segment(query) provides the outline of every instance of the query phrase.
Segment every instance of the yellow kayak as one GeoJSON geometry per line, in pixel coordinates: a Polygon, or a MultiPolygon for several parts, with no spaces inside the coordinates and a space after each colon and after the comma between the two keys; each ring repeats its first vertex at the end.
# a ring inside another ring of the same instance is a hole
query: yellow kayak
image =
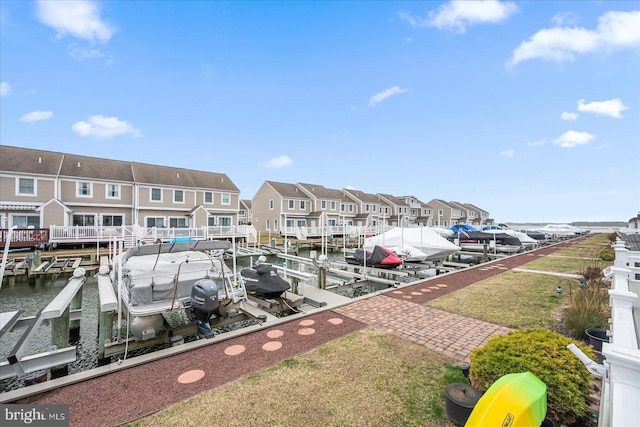
{"type": "Polygon", "coordinates": [[[465,423],[465,427],[486,427],[490,426],[501,427],[540,427],[546,416],[547,406],[546,385],[530,372],[506,374],[495,381],[479,400],[465,423]]]}

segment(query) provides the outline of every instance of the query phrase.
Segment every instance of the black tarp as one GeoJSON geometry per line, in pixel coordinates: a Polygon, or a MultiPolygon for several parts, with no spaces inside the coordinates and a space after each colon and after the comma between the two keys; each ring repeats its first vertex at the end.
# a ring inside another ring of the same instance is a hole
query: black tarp
{"type": "Polygon", "coordinates": [[[286,291],[290,288],[289,283],[283,279],[277,274],[277,270],[272,266],[268,264],[260,264],[252,268],[245,268],[241,270],[241,275],[244,280],[246,289],[249,294],[264,298],[279,298],[286,291]]]}

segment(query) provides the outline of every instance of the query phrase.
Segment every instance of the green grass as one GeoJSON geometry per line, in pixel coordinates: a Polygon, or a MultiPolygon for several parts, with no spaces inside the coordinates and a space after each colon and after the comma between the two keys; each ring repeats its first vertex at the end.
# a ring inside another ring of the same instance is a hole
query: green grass
{"type": "Polygon", "coordinates": [[[579,274],[584,271],[587,267],[591,267],[595,266],[602,269],[611,264],[609,262],[596,259],[574,258],[569,255],[559,255],[556,251],[553,255],[540,258],[524,265],[520,268],[572,274],[579,274]]]}
{"type": "Polygon", "coordinates": [[[551,327],[558,321],[560,305],[569,297],[565,294],[559,295],[556,291],[558,283],[562,280],[557,277],[539,274],[508,271],[434,300],[426,304],[429,306],[514,328],[551,327]]]}
{"type": "Polygon", "coordinates": [[[185,426],[218,423],[228,426],[407,426],[453,426],[446,418],[444,403],[444,390],[449,383],[464,380],[454,360],[409,341],[368,328],[321,346],[315,350],[292,359],[287,359],[272,367],[252,374],[174,405],[162,411],[137,421],[135,426],[185,426]]]}

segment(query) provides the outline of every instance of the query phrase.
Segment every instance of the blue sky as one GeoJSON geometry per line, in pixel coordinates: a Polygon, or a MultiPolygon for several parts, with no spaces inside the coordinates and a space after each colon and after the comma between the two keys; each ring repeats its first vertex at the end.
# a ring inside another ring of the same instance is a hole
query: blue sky
{"type": "Polygon", "coordinates": [[[265,180],[321,184],[331,189],[354,188],[370,193],[411,194],[426,202],[434,198],[473,204],[489,211],[497,222],[553,222],[627,220],[640,211],[640,1],[550,1],[376,2],[52,1],[36,2],[2,0],[0,46],[0,144],[226,173],[240,189],[242,198],[251,199],[265,180]]]}

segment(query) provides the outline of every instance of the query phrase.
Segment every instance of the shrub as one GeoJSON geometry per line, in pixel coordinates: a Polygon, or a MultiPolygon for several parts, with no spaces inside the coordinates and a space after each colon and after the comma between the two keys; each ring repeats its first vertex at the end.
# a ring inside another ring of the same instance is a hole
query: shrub
{"type": "MultiPolygon", "coordinates": [[[[513,331],[506,336],[496,336],[490,339],[486,345],[473,351],[470,356],[471,364],[470,376],[473,386],[484,392],[498,379],[504,375],[529,371],[547,385],[547,401],[548,415],[557,425],[562,424],[569,425],[585,420],[590,399],[590,387],[591,375],[578,358],[565,348],[572,340],[557,333],[541,328],[513,331]]],[[[593,357],[592,351],[583,345],[575,343],[588,357],[593,357]]]]}
{"type": "Polygon", "coordinates": [[[605,261],[614,261],[615,259],[615,254],[614,250],[607,248],[601,250],[598,255],[599,258],[605,261]]]}
{"type": "Polygon", "coordinates": [[[592,284],[583,289],[579,289],[573,294],[571,305],[564,310],[564,326],[570,336],[576,339],[586,339],[585,330],[589,328],[601,327],[606,329],[608,325],[608,320],[610,316],[610,311],[608,294],[606,288],[592,284]]]}

